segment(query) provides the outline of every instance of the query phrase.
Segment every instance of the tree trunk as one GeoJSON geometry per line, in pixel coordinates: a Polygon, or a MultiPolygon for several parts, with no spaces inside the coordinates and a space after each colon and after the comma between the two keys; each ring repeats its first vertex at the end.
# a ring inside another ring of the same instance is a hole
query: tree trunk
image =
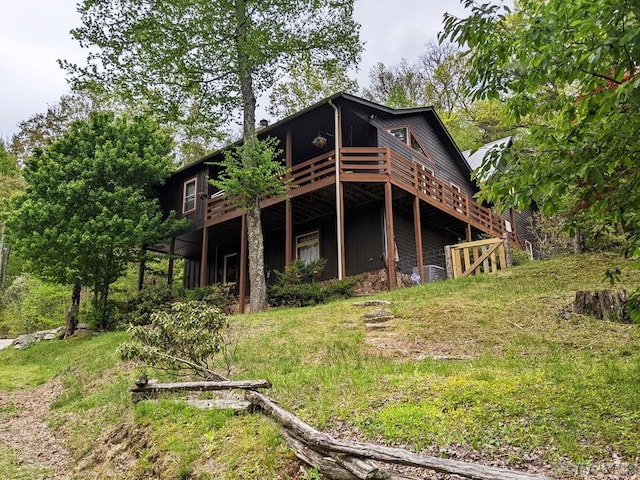
{"type": "Polygon", "coordinates": [[[68,338],[74,334],[78,324],[78,315],[81,297],[81,286],[75,283],[72,289],[71,304],[68,310],[66,316],[66,322],[64,338],[68,338]]]}
{"type": "MultiPolygon", "coordinates": [[[[247,11],[247,6],[245,0],[239,0],[236,5],[236,19],[237,25],[236,48],[238,71],[242,96],[243,118],[243,139],[245,146],[255,138],[255,118],[256,100],[253,86],[252,69],[247,52],[250,47],[247,37],[247,22],[250,21],[247,11]]],[[[256,203],[247,208],[247,231],[249,260],[250,304],[252,313],[265,310],[267,306],[266,295],[266,284],[264,270],[264,255],[263,238],[260,214],[259,198],[256,203]]],[[[251,168],[256,166],[256,161],[246,152],[242,160],[244,167],[251,168]]]]}
{"type": "Polygon", "coordinates": [[[625,307],[628,295],[626,290],[623,289],[619,290],[587,291],[580,291],[576,292],[574,307],[574,311],[579,314],[588,315],[592,315],[601,320],[609,320],[621,322],[626,322],[630,321],[625,315],[625,307]]]}
{"type": "Polygon", "coordinates": [[[573,252],[574,254],[578,254],[583,252],[582,243],[582,238],[581,231],[580,229],[576,227],[574,235],[572,240],[573,252]]]}
{"type": "Polygon", "coordinates": [[[265,310],[267,306],[266,289],[266,283],[264,273],[264,253],[263,236],[260,215],[260,207],[257,206],[247,212],[247,231],[249,259],[250,295],[250,304],[251,312],[257,312],[265,310]]]}
{"type": "Polygon", "coordinates": [[[145,255],[144,246],[141,253],[141,256],[138,267],[138,271],[137,290],[138,292],[142,291],[142,290],[144,286],[144,282],[146,267],[145,255]]]}

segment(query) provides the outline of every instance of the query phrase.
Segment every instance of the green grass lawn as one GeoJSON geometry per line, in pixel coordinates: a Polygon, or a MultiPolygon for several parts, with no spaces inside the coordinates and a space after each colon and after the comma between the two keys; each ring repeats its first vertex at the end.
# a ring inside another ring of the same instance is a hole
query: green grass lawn
{"type": "MultiPolygon", "coordinates": [[[[366,331],[362,317],[367,310],[354,307],[352,300],[299,309],[277,309],[261,314],[233,316],[232,325],[241,334],[231,375],[235,379],[269,379],[274,385],[269,394],[285,407],[318,429],[357,435],[359,439],[398,445],[435,454],[450,455],[452,450],[469,452],[487,461],[525,469],[530,462],[546,465],[548,474],[566,475],[616,458],[637,467],[640,451],[640,327],[574,316],[569,309],[576,290],[611,288],[603,280],[606,269],[613,266],[622,269],[620,286],[633,289],[640,284],[640,273],[627,261],[615,255],[597,254],[530,263],[501,273],[398,290],[375,297],[393,301],[389,308],[396,317],[387,331],[366,331]]],[[[133,405],[127,396],[136,368],[119,363],[113,352],[127,334],[110,332],[91,339],[37,345],[25,351],[0,351],[0,390],[8,390],[38,385],[55,376],[62,376],[66,391],[56,400],[52,427],[65,437],[78,465],[83,466],[76,478],[156,478],[160,471],[163,478],[260,479],[300,478],[292,455],[280,439],[277,427],[263,417],[199,411],[180,403],[166,401],[133,405]],[[115,460],[125,465],[122,472],[112,471],[115,460]]]]}

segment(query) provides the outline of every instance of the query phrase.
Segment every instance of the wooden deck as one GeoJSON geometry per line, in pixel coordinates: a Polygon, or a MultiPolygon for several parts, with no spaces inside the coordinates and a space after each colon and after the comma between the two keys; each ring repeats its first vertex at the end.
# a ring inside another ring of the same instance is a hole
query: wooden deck
{"type": "MultiPolygon", "coordinates": [[[[342,147],[340,151],[340,181],[344,183],[389,183],[415,195],[424,202],[492,236],[501,237],[506,230],[504,218],[488,208],[480,205],[472,198],[456,190],[431,174],[426,165],[399,156],[388,148],[368,147],[342,147]]],[[[289,198],[295,198],[335,183],[335,151],[331,151],[294,166],[291,170],[292,184],[296,186],[288,194],[289,198]]],[[[242,211],[233,205],[233,198],[218,196],[207,201],[205,227],[218,224],[241,215],[242,211]]],[[[262,203],[263,208],[285,200],[281,198],[267,198],[262,203]]]]}

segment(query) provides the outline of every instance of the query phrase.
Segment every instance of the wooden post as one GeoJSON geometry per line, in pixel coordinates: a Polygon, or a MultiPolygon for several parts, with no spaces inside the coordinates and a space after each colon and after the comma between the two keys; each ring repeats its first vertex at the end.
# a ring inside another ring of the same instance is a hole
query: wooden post
{"type": "Polygon", "coordinates": [[[445,246],[445,258],[446,270],[447,278],[449,279],[453,279],[454,277],[453,263],[452,254],[452,246],[445,246]]]}
{"type": "Polygon", "coordinates": [[[472,240],[472,234],[471,225],[472,224],[468,223],[466,225],[466,240],[467,242],[471,242],[472,240]]]}
{"type": "Polygon", "coordinates": [[[241,314],[245,312],[246,282],[247,256],[247,228],[246,213],[242,215],[241,228],[240,262],[239,269],[239,310],[241,314]]]}
{"type": "Polygon", "coordinates": [[[176,238],[172,238],[170,244],[169,256],[169,260],[167,276],[167,282],[170,287],[173,284],[174,266],[175,239],[176,238]]]}
{"type": "Polygon", "coordinates": [[[341,182],[339,182],[339,196],[340,206],[339,208],[341,225],[340,232],[338,240],[341,244],[341,249],[342,255],[340,255],[341,268],[340,270],[342,273],[343,278],[339,279],[342,280],[346,276],[346,272],[345,237],[345,231],[346,225],[344,221],[344,184],[341,182]]]}
{"type": "Polygon", "coordinates": [[[520,242],[517,231],[516,226],[515,217],[513,208],[510,208],[510,220],[512,232],[512,235],[516,244],[520,244],[520,242]]]}
{"type": "Polygon", "coordinates": [[[415,240],[416,250],[416,262],[418,269],[418,274],[420,275],[422,283],[424,283],[424,279],[422,278],[424,274],[423,256],[422,241],[421,222],[420,207],[420,200],[416,194],[413,201],[414,227],[415,240]]]}
{"type": "Polygon", "coordinates": [[[506,233],[503,237],[504,248],[505,262],[505,266],[508,267],[512,267],[512,256],[511,258],[509,243],[507,234],[506,233]]]}
{"type": "Polygon", "coordinates": [[[393,290],[397,285],[395,262],[395,245],[393,219],[392,188],[389,177],[385,185],[385,200],[387,247],[387,266],[388,288],[389,290],[393,290]]]}
{"type": "MultiPolygon", "coordinates": [[[[287,198],[285,205],[285,266],[290,266],[292,259],[292,210],[291,199],[287,198]]],[[[292,155],[293,151],[291,130],[289,127],[286,132],[285,161],[285,166],[289,172],[292,167],[292,155]]]]}
{"type": "Polygon", "coordinates": [[[292,200],[288,197],[285,202],[285,266],[289,266],[291,264],[293,251],[292,242],[293,229],[292,224],[292,200]]]}
{"type": "Polygon", "coordinates": [[[206,226],[203,228],[202,249],[201,253],[200,274],[200,287],[205,287],[207,280],[207,274],[208,252],[208,229],[206,226]]]}

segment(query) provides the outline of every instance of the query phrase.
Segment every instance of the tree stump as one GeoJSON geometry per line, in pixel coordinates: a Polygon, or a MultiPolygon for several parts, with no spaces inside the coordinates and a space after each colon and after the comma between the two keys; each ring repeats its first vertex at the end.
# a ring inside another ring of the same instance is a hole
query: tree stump
{"type": "Polygon", "coordinates": [[[625,314],[625,307],[628,297],[626,289],[618,290],[586,291],[577,291],[574,304],[574,311],[579,314],[594,316],[599,319],[609,320],[628,323],[629,321],[625,314]]]}

